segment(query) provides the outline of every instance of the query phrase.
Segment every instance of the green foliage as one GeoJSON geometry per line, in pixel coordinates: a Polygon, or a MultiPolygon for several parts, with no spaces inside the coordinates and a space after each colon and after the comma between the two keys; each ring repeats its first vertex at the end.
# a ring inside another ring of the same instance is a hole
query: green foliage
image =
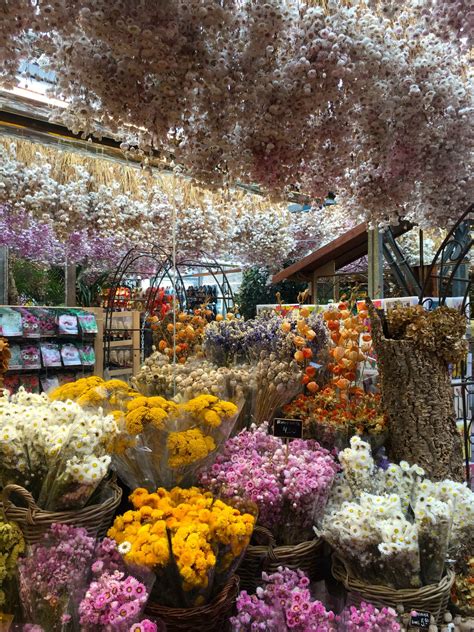
{"type": "Polygon", "coordinates": [[[77,305],[83,307],[94,306],[98,306],[101,291],[104,286],[106,286],[111,274],[109,271],[100,274],[92,278],[87,272],[87,269],[83,269],[80,265],[77,270],[76,295],[76,299],[77,305]]]}
{"type": "Polygon", "coordinates": [[[65,277],[63,268],[59,267],[46,267],[36,263],[15,257],[10,263],[18,294],[20,298],[21,302],[42,305],[63,305],[65,301],[65,277]]]}
{"type": "Polygon", "coordinates": [[[244,271],[241,288],[236,298],[240,313],[245,318],[253,318],[256,314],[256,306],[259,304],[273,304],[277,302],[277,293],[280,293],[281,300],[286,303],[296,303],[298,294],[306,289],[307,283],[299,283],[292,281],[286,281],[276,284],[270,284],[271,272],[266,268],[262,268],[254,267],[244,271]]]}

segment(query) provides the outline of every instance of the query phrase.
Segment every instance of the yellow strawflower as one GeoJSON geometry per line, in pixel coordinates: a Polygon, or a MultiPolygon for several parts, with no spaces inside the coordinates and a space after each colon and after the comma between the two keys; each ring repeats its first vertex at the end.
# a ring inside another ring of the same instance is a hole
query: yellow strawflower
{"type": "Polygon", "coordinates": [[[255,519],[251,514],[242,514],[236,509],[214,498],[210,492],[203,492],[197,488],[186,489],[174,488],[169,492],[162,488],[151,494],[146,489],[138,488],[130,496],[134,509],[126,512],[123,516],[118,516],[108,533],[109,537],[115,539],[127,562],[146,566],[157,569],[166,566],[170,560],[169,539],[171,539],[173,554],[186,591],[207,586],[209,574],[217,565],[219,554],[222,550],[219,566],[221,570],[229,567],[233,560],[239,556],[248,544],[253,530],[255,519]]]}

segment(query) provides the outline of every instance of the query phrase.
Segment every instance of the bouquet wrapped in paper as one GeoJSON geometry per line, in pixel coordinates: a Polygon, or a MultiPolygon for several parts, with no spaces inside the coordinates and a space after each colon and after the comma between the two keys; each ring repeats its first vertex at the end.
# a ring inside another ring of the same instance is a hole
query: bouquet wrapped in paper
{"type": "Polygon", "coordinates": [[[151,493],[142,488],[135,489],[130,497],[133,507],[122,516],[118,516],[107,534],[117,542],[126,563],[144,565],[155,572],[156,579],[153,600],[163,605],[175,607],[188,607],[204,604],[214,597],[233,573],[245,552],[254,527],[255,515],[238,509],[197,488],[187,489],[175,488],[170,491],[160,488],[151,493]]]}
{"type": "Polygon", "coordinates": [[[285,446],[282,439],[269,435],[267,423],[259,427],[253,426],[250,431],[244,431],[227,441],[222,452],[213,464],[200,473],[200,484],[225,498],[246,498],[258,505],[259,513],[258,524],[271,530],[279,544],[294,544],[314,537],[313,526],[315,519],[323,514],[338,467],[333,456],[314,441],[294,440],[285,446]]]}
{"type": "Polygon", "coordinates": [[[85,529],[59,524],[54,524],[39,543],[30,548],[27,556],[19,562],[19,577],[20,595],[26,619],[51,632],[60,632],[67,623],[71,620],[75,601],[79,598],[78,590],[86,584],[94,557],[95,539],[89,536],[85,529]]]}
{"type": "Polygon", "coordinates": [[[0,399],[0,485],[5,486],[10,483],[18,484],[30,491],[41,507],[52,511],[72,508],[76,509],[84,506],[107,474],[111,460],[110,447],[119,432],[113,416],[104,416],[101,410],[94,412],[86,411],[72,401],[51,401],[45,394],[35,395],[20,389],[16,395],[9,396],[5,391],[0,399]]]}
{"type": "Polygon", "coordinates": [[[169,488],[178,485],[189,485],[193,483],[198,469],[204,467],[216,458],[219,448],[230,435],[239,413],[239,406],[211,395],[202,395],[180,404],[159,397],[139,397],[129,402],[127,412],[122,422],[123,434],[123,445],[121,450],[117,450],[113,458],[113,466],[121,477],[131,489],[140,486],[151,490],[161,486],[169,488]]]}

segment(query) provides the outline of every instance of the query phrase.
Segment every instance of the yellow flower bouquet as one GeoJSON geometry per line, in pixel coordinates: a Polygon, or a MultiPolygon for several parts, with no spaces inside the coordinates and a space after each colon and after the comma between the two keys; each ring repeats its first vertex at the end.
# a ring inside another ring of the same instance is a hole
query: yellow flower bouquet
{"type": "Polygon", "coordinates": [[[133,390],[126,382],[117,379],[113,379],[106,381],[98,376],[91,376],[87,378],[81,378],[73,382],[65,384],[53,390],[49,396],[52,401],[65,401],[70,400],[75,402],[85,409],[94,409],[101,408],[108,414],[112,413],[115,417],[119,417],[119,412],[125,411],[129,402],[135,398],[141,396],[139,392],[133,390]]]}
{"type": "Polygon", "coordinates": [[[169,489],[177,485],[186,486],[193,484],[198,469],[209,466],[216,457],[219,449],[230,435],[239,413],[239,406],[211,395],[201,395],[184,403],[178,404],[160,397],[137,397],[130,400],[122,420],[122,448],[115,451],[114,466],[119,475],[130,488],[145,487],[150,490],[162,486],[169,489]]]}
{"type": "Polygon", "coordinates": [[[256,518],[254,508],[251,513],[240,510],[195,487],[188,489],[176,487],[170,491],[160,488],[150,494],[145,488],[136,488],[129,498],[134,508],[116,518],[108,533],[117,543],[126,563],[151,568],[156,576],[153,600],[163,605],[175,607],[190,607],[204,604],[215,596],[235,570],[243,556],[252,534],[256,518]]]}

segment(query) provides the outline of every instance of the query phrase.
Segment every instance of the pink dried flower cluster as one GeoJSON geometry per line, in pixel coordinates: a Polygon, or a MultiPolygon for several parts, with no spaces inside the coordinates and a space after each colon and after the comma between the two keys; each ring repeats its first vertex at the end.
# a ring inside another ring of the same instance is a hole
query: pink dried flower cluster
{"type": "Polygon", "coordinates": [[[145,586],[132,576],[126,576],[119,570],[111,574],[107,573],[102,574],[98,580],[91,583],[79,607],[80,622],[84,630],[128,630],[131,624],[137,620],[148,598],[148,594],[145,586]]]}
{"type": "Polygon", "coordinates": [[[226,442],[222,453],[211,467],[200,474],[200,484],[225,497],[244,497],[257,504],[259,510],[258,524],[273,530],[278,540],[286,543],[311,537],[314,520],[323,513],[338,467],[330,453],[313,440],[293,440],[286,447],[282,439],[269,435],[267,423],[258,428],[254,427],[249,431],[244,431],[226,442]]]}
{"type": "Polygon", "coordinates": [[[352,606],[345,609],[340,615],[336,615],[331,611],[327,611],[320,601],[313,600],[309,588],[309,580],[303,572],[280,568],[277,572],[270,575],[262,574],[263,586],[258,588],[255,595],[250,595],[245,591],[241,592],[237,600],[237,615],[231,619],[234,632],[287,632],[399,632],[401,628],[398,623],[395,611],[390,608],[377,609],[374,605],[362,602],[359,608],[352,606]]]}
{"type": "Polygon", "coordinates": [[[335,629],[332,624],[336,618],[333,612],[328,613],[320,602],[312,599],[309,588],[309,580],[302,571],[294,571],[284,568],[270,575],[262,573],[263,587],[258,587],[255,595],[250,595],[245,591],[241,592],[237,600],[237,615],[230,620],[235,632],[243,632],[264,631],[262,632],[293,630],[297,632],[328,632],[335,629]]]}
{"type": "Polygon", "coordinates": [[[288,187],[296,187],[314,197],[322,197],[331,189],[350,202],[349,211],[375,222],[397,221],[400,216],[439,226],[460,213],[472,194],[472,81],[456,38],[470,42],[473,29],[472,8],[468,1],[410,0],[398,3],[359,0],[301,4],[297,0],[254,2],[243,0],[189,2],[185,0],[141,4],[128,0],[44,0],[35,4],[26,1],[7,4],[1,17],[0,68],[7,77],[12,75],[20,55],[31,45],[30,59],[41,52],[57,77],[57,94],[68,99],[69,107],[59,115],[73,131],[87,134],[103,126],[126,140],[123,148],[138,145],[145,153],[154,147],[175,160],[192,175],[212,185],[240,181],[259,184],[274,196],[283,196],[288,187]]]}

